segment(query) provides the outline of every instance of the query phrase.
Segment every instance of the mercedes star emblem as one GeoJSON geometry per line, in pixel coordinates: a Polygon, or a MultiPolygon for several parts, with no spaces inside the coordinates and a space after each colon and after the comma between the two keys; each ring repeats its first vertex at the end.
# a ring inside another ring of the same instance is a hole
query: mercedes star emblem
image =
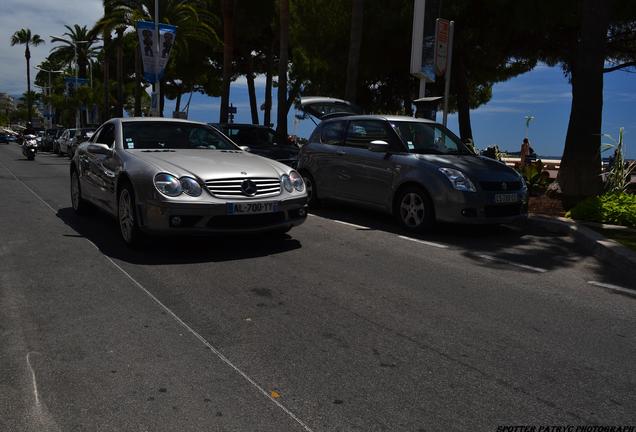
{"type": "Polygon", "coordinates": [[[249,196],[253,196],[255,195],[257,191],[257,187],[255,183],[251,180],[247,179],[242,182],[241,186],[241,190],[242,190],[244,195],[249,196]]]}

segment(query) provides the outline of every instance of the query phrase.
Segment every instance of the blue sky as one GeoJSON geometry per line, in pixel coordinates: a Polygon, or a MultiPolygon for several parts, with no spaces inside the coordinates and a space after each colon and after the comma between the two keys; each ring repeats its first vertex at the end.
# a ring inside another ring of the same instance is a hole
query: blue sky
{"type": "MultiPolygon", "coordinates": [[[[480,149],[496,143],[503,150],[518,151],[525,133],[525,115],[536,117],[530,126],[529,135],[532,146],[538,154],[545,156],[561,156],[566,135],[571,103],[571,87],[560,68],[540,65],[532,71],[494,86],[493,97],[489,103],[471,111],[471,120],[476,144],[480,149]]],[[[624,126],[626,157],[636,159],[636,74],[617,71],[604,76],[604,99],[603,132],[617,138],[619,128],[624,126]]],[[[194,94],[189,117],[194,120],[218,122],[220,99],[194,94]]],[[[243,79],[232,83],[230,100],[238,109],[235,122],[251,122],[247,86],[243,79]]],[[[289,132],[307,138],[315,126],[310,120],[298,121],[294,119],[292,107],[288,121],[289,132]]],[[[259,107],[264,99],[264,80],[260,76],[256,84],[259,107]]],[[[458,133],[457,115],[450,115],[448,127],[458,133]]],[[[174,104],[167,100],[166,114],[172,111],[174,104]]],[[[259,110],[259,120],[263,121],[263,112],[259,110]]],[[[275,108],[271,118],[276,119],[275,108]]],[[[437,121],[441,121],[440,113],[437,121]]]]}

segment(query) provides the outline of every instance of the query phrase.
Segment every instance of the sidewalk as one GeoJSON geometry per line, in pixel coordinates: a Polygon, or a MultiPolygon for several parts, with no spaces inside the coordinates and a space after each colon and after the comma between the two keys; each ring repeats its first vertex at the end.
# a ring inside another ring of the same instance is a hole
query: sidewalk
{"type": "Polygon", "coordinates": [[[561,217],[554,217],[530,213],[528,219],[528,223],[532,226],[540,227],[554,233],[570,235],[582,246],[589,251],[597,258],[603,261],[613,264],[618,267],[632,271],[636,268],[636,252],[631,250],[617,242],[608,238],[579,222],[569,219],[561,217]]]}

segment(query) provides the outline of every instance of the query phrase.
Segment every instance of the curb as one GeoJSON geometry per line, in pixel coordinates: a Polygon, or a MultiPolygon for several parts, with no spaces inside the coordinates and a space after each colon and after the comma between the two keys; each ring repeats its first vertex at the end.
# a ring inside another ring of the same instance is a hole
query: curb
{"type": "Polygon", "coordinates": [[[572,236],[576,242],[593,254],[598,259],[608,263],[619,267],[624,271],[634,272],[636,265],[636,252],[633,251],[613,240],[607,238],[581,223],[562,217],[553,217],[536,214],[529,214],[528,219],[528,225],[543,228],[550,232],[561,234],[566,234],[572,236]]]}

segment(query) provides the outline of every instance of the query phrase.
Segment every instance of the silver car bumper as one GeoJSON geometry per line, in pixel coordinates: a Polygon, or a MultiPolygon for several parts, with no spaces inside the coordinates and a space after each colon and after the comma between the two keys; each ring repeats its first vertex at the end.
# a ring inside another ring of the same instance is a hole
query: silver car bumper
{"type": "Polygon", "coordinates": [[[453,191],[441,200],[435,200],[436,219],[441,222],[469,224],[492,224],[513,223],[527,218],[528,206],[528,197],[526,191],[517,191],[504,194],[509,196],[516,193],[516,199],[512,202],[497,202],[496,197],[497,193],[481,191],[473,192],[465,192],[453,191]]]}
{"type": "Polygon", "coordinates": [[[147,202],[138,206],[138,211],[140,227],[145,232],[161,234],[249,233],[256,232],[264,232],[288,228],[302,224],[306,219],[307,215],[306,206],[306,198],[281,200],[277,212],[271,213],[236,215],[228,215],[226,203],[213,204],[209,203],[200,204],[184,203],[147,202]]]}

